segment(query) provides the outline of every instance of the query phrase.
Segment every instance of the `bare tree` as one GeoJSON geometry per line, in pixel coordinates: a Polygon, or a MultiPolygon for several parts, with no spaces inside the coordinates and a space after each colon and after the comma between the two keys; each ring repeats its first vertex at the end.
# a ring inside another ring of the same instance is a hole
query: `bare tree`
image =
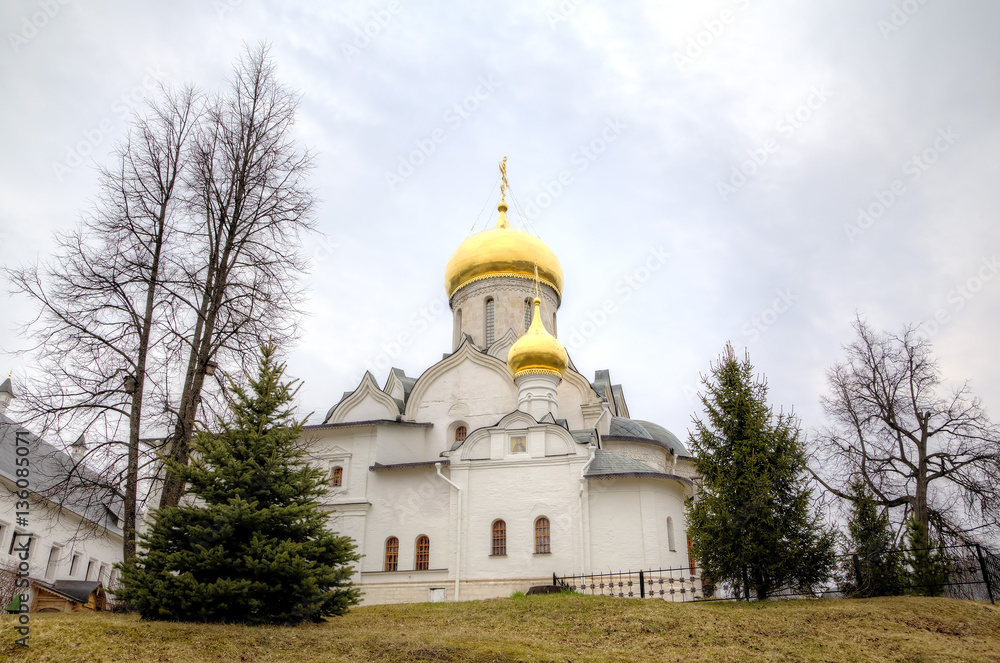
{"type": "Polygon", "coordinates": [[[38,306],[38,316],[24,327],[36,343],[31,350],[39,372],[24,387],[22,409],[46,431],[105,428],[105,440],[88,451],[91,456],[110,462],[92,463],[85,473],[83,460],[78,460],[50,490],[64,495],[83,484],[92,484],[98,476],[105,485],[93,493],[96,500],[124,485],[123,527],[125,560],[135,555],[135,532],[140,470],[140,430],[157,419],[144,416],[144,404],[163,390],[165,358],[163,316],[173,306],[167,285],[173,277],[168,255],[172,251],[181,200],[180,191],[191,132],[198,119],[198,97],[190,87],[178,93],[162,90],[161,100],[133,119],[128,135],[115,151],[115,167],[100,169],[100,194],[94,210],[85,217],[80,227],[61,236],[54,261],[6,271],[15,291],[28,296],[38,306]],[[128,426],[127,441],[119,440],[118,430],[123,420],[128,426]],[[114,462],[124,456],[124,464],[114,462]]]}
{"type": "Polygon", "coordinates": [[[832,423],[814,441],[813,475],[831,492],[844,499],[851,499],[850,483],[856,476],[874,493],[876,504],[901,511],[900,522],[909,516],[937,530],[943,536],[969,541],[997,535],[1000,512],[1000,431],[992,424],[978,399],[965,383],[943,396],[942,380],[928,341],[912,326],[904,328],[900,334],[876,333],[859,316],[854,325],[858,337],[845,348],[848,357],[828,370],[829,395],[821,399],[825,411],[832,423]]]}
{"type": "MultiPolygon", "coordinates": [[[[91,487],[96,503],[111,493],[124,500],[125,560],[135,555],[135,531],[143,484],[156,470],[158,455],[168,454],[185,464],[192,431],[217,405],[216,391],[204,380],[218,362],[241,369],[267,340],[284,341],[296,335],[301,292],[298,277],[307,265],[301,254],[300,232],[311,229],[312,193],[304,186],[311,159],[290,138],[298,97],[277,83],[266,46],[250,47],[237,63],[229,89],[208,99],[187,88],[176,94],[166,90],[145,116],[135,118],[126,140],[115,154],[114,168],[102,169],[100,201],[77,230],[62,235],[54,259],[7,272],[13,291],[31,298],[39,315],[25,325],[25,334],[36,342],[29,350],[37,370],[25,385],[19,406],[44,432],[86,431],[99,442],[68,468],[60,485],[66,495],[83,485],[91,487]]],[[[167,474],[159,504],[176,504],[184,487],[167,474]]]]}
{"type": "MultiPolygon", "coordinates": [[[[207,373],[224,357],[244,371],[246,358],[253,358],[265,340],[282,343],[295,335],[301,293],[298,277],[307,265],[300,251],[300,233],[311,228],[312,193],[304,185],[311,157],[296,146],[290,135],[299,97],[278,83],[266,46],[248,49],[237,64],[228,90],[210,105],[206,120],[199,129],[190,179],[189,223],[184,232],[191,247],[185,266],[184,288],[176,293],[187,308],[190,324],[177,337],[188,358],[169,448],[170,456],[185,465],[207,373]]],[[[183,490],[181,481],[167,473],[159,505],[177,505],[183,490]]]]}

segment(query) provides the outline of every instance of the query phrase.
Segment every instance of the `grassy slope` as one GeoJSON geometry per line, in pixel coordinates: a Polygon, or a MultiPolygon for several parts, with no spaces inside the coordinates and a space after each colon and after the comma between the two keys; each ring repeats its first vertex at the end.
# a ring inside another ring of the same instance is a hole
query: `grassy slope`
{"type": "Polygon", "coordinates": [[[303,662],[359,660],[368,661],[622,661],[635,660],[680,661],[1000,661],[1000,608],[980,603],[918,598],[769,602],[761,604],[708,603],[687,604],[563,595],[459,603],[361,607],[327,623],[293,628],[231,626],[142,622],[133,616],[102,614],[32,614],[30,650],[15,647],[12,617],[2,617],[0,660],[37,663],[52,661],[171,661],[182,663],[198,661],[303,662]]]}

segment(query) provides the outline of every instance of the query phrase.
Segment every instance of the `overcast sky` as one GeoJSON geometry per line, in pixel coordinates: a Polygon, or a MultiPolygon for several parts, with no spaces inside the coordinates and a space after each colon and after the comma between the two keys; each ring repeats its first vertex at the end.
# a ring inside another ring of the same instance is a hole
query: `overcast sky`
{"type": "MultiPolygon", "coordinates": [[[[245,42],[269,41],[280,80],[303,94],[295,136],[314,153],[319,234],[309,240],[315,261],[301,343],[289,353],[289,374],[303,379],[302,406],[320,416],[370,368],[383,384],[389,362],[415,377],[451,349],[451,319],[443,290],[444,264],[478,219],[478,230],[495,221],[497,162],[507,155],[510,184],[522,210],[512,208],[512,223],[535,231],[558,255],[566,277],[558,333],[585,377],[604,367],[624,386],[632,417],[657,421],[686,439],[699,377],[730,340],[768,377],[772,404],[797,410],[807,428],[820,426],[826,368],[842,357],[856,310],[881,330],[941,318],[926,327],[947,380],[969,380],[995,418],[1000,415],[998,365],[1000,118],[1000,4],[986,0],[687,1],[451,3],[401,0],[348,3],[181,0],[166,2],[4,1],[0,7],[0,139],[0,261],[8,266],[49,254],[54,232],[71,228],[96,192],[95,168],[123,132],[130,109],[162,83],[220,87],[245,42]]],[[[25,301],[10,299],[0,307],[0,348],[23,348],[12,326],[32,314],[25,301]]],[[[0,369],[24,376],[32,367],[12,355],[0,355],[0,369]]]]}

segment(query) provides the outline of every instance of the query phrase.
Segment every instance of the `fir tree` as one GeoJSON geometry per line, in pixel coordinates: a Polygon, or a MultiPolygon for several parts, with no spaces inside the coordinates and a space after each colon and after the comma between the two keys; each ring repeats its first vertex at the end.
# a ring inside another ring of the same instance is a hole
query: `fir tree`
{"type": "Polygon", "coordinates": [[[909,588],[909,593],[918,596],[943,596],[948,577],[948,570],[943,550],[931,537],[927,525],[912,517],[907,520],[907,544],[909,548],[906,552],[907,562],[912,571],[913,581],[909,588]]]}
{"type": "Polygon", "coordinates": [[[295,420],[291,403],[295,393],[294,382],[281,382],[285,366],[276,362],[274,344],[263,346],[257,377],[249,379],[249,390],[234,385],[228,420],[219,422],[221,433],[198,432],[194,442],[195,455],[188,467],[168,459],[170,469],[184,479],[187,494],[196,498],[156,511],[153,525],[141,539],[141,550],[134,563],[121,565],[122,588],[117,595],[146,619],[181,621],[293,624],[343,613],[358,601],[359,593],[350,583],[350,563],[359,559],[352,539],[329,532],[319,501],[326,491],[323,472],[308,465],[297,441],[303,424],[295,420]]]}
{"type": "Polygon", "coordinates": [[[805,458],[795,419],[786,413],[775,415],[766,402],[767,386],[763,379],[755,379],[748,354],[741,363],[728,343],[719,362],[703,380],[705,391],[700,397],[705,409],[705,421],[695,417],[690,442],[695,454],[695,469],[702,479],[695,501],[688,504],[688,524],[696,558],[706,577],[733,585],[739,597],[764,599],[789,584],[805,590],[828,578],[834,564],[833,533],[824,529],[820,519],[811,506],[811,491],[804,480],[805,458]]]}
{"type": "Polygon", "coordinates": [[[850,551],[853,555],[849,573],[851,580],[842,588],[845,593],[858,597],[897,596],[903,593],[903,570],[901,554],[894,544],[894,538],[886,511],[879,512],[873,496],[859,477],[851,485],[852,503],[848,524],[850,551]]]}

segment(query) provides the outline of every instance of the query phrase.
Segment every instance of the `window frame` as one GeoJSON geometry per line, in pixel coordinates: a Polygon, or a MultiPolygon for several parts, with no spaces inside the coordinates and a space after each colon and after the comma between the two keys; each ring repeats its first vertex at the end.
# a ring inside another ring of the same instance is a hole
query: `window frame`
{"type": "Polygon", "coordinates": [[[336,465],[331,468],[330,479],[330,483],[331,487],[338,488],[343,487],[343,479],[344,469],[342,465],[336,465]]]}
{"type": "Polygon", "coordinates": [[[384,557],[383,572],[394,572],[398,571],[399,549],[399,537],[391,536],[386,539],[384,547],[384,557]]]}
{"type": "Polygon", "coordinates": [[[551,521],[545,516],[540,516],[535,519],[534,526],[535,549],[533,554],[551,554],[551,521]]]}
{"type": "Polygon", "coordinates": [[[50,578],[55,579],[58,570],[59,562],[62,550],[62,546],[53,543],[50,548],[44,571],[44,578],[48,579],[50,578]]]}
{"type": "Polygon", "coordinates": [[[495,313],[496,305],[494,297],[487,297],[484,302],[484,339],[485,345],[488,349],[495,341],[495,313]]]}
{"type": "Polygon", "coordinates": [[[429,536],[422,534],[415,539],[415,560],[414,569],[418,571],[424,571],[429,570],[429,559],[430,543],[429,536]]]}
{"type": "Polygon", "coordinates": [[[506,535],[507,529],[505,520],[499,518],[494,520],[491,526],[491,557],[507,557],[507,539],[506,535]]]}

